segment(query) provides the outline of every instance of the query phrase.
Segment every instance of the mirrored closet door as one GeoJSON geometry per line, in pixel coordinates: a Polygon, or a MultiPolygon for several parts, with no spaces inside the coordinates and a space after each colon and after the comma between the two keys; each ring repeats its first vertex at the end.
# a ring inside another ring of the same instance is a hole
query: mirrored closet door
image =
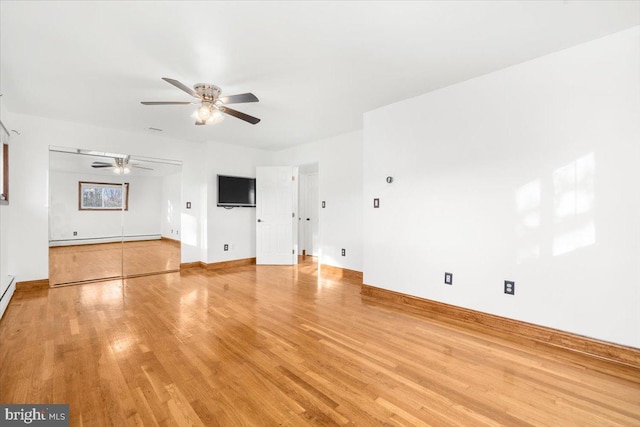
{"type": "Polygon", "coordinates": [[[51,285],[65,285],[177,271],[180,265],[180,234],[181,164],[174,161],[136,157],[117,153],[105,153],[88,150],[50,147],[49,189],[49,279],[51,285]]]}

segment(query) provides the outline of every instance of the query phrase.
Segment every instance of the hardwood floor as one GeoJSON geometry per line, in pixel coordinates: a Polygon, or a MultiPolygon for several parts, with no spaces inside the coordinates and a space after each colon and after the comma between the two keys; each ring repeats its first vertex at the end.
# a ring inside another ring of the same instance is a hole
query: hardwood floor
{"type": "Polygon", "coordinates": [[[163,239],[161,240],[151,240],[81,245],[62,246],[49,248],[49,281],[51,285],[55,285],[115,278],[125,277],[171,271],[176,271],[180,269],[180,243],[173,240],[163,239]]]}
{"type": "Polygon", "coordinates": [[[321,273],[307,260],[300,267],[249,266],[226,270],[207,271],[202,269],[116,281],[48,289],[18,290],[0,324],[0,403],[69,403],[72,425],[226,426],[323,425],[464,425],[627,426],[640,425],[640,370],[508,336],[480,327],[470,327],[433,316],[407,312],[360,295],[360,286],[352,279],[321,273]]]}

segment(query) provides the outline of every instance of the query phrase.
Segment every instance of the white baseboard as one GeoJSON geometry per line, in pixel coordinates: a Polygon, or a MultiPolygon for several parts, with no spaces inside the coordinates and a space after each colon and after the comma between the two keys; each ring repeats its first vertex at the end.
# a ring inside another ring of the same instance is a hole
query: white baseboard
{"type": "Polygon", "coordinates": [[[161,239],[161,234],[154,234],[152,235],[146,235],[120,236],[101,237],[91,238],[76,239],[54,240],[49,240],[49,247],[61,246],[80,245],[88,244],[109,243],[125,241],[157,240],[161,239]]]}

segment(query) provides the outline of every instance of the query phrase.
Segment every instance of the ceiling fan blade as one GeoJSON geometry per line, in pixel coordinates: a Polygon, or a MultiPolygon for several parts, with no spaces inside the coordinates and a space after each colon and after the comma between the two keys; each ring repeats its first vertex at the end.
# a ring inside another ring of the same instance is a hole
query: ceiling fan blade
{"type": "Polygon", "coordinates": [[[115,166],[111,163],[101,162],[95,161],[97,162],[94,162],[90,165],[94,168],[102,168],[113,167],[115,166]]]}
{"type": "Polygon", "coordinates": [[[181,105],[196,104],[195,102],[185,101],[142,101],[141,104],[146,105],[181,105]]]}
{"type": "Polygon", "coordinates": [[[178,81],[177,80],[163,77],[162,79],[180,89],[196,98],[201,99],[201,96],[191,88],[178,81]]]}
{"type": "Polygon", "coordinates": [[[221,102],[225,104],[244,103],[255,102],[259,102],[258,98],[254,94],[250,93],[226,96],[219,98],[221,102]]]}
{"type": "Polygon", "coordinates": [[[245,121],[254,125],[260,122],[260,119],[246,114],[233,109],[227,108],[229,107],[220,106],[219,109],[222,112],[230,115],[245,121]]]}
{"type": "Polygon", "coordinates": [[[134,165],[131,166],[134,168],[148,170],[154,170],[154,169],[146,167],[134,165]]]}

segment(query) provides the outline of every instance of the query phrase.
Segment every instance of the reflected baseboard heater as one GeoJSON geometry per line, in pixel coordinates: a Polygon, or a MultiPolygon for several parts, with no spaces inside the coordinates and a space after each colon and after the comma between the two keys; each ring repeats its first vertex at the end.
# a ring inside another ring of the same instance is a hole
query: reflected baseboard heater
{"type": "Polygon", "coordinates": [[[159,234],[152,234],[150,235],[138,235],[120,236],[98,237],[87,238],[71,239],[49,240],[49,247],[62,246],[83,245],[88,244],[111,243],[126,241],[160,240],[162,236],[159,234]]]}
{"type": "Polygon", "coordinates": [[[16,288],[15,276],[5,276],[0,278],[0,317],[1,319],[16,288]]]}

